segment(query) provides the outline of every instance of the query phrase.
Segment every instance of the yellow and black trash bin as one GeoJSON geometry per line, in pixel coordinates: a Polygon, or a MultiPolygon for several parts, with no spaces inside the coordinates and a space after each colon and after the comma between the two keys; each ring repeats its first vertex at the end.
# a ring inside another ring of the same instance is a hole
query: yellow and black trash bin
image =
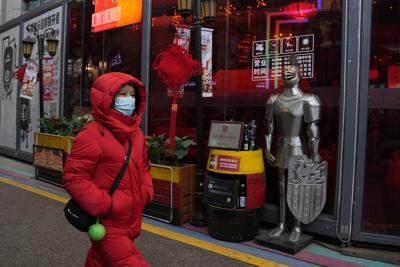
{"type": "Polygon", "coordinates": [[[251,151],[234,151],[218,149],[211,149],[210,152],[207,165],[207,174],[204,186],[204,197],[203,201],[207,204],[207,222],[209,234],[213,237],[221,240],[238,242],[253,239],[257,234],[262,210],[265,200],[266,184],[262,149],[251,151]]]}

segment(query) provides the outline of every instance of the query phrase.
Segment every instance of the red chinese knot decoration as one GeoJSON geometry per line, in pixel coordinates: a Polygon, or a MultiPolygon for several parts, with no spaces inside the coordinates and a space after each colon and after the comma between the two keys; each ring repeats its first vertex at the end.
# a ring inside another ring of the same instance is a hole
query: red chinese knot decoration
{"type": "Polygon", "coordinates": [[[163,83],[168,87],[174,90],[178,90],[180,86],[186,84],[190,78],[194,75],[200,75],[202,72],[202,66],[200,62],[192,58],[192,57],[185,49],[178,45],[173,44],[169,46],[166,50],[160,53],[155,60],[153,64],[153,68],[157,73],[163,83]]]}

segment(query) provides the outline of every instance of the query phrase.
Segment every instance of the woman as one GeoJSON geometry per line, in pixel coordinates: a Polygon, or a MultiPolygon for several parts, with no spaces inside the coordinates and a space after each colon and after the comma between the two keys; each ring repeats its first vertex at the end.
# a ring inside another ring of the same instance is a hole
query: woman
{"type": "Polygon", "coordinates": [[[139,126],[145,109],[145,89],[143,84],[135,78],[127,74],[115,72],[105,74],[96,79],[91,89],[92,116],[96,119],[84,127],[75,139],[72,151],[67,160],[64,168],[63,179],[64,187],[75,201],[85,210],[92,215],[99,217],[107,233],[102,241],[93,241],[87,257],[85,266],[149,266],[135,247],[133,241],[139,235],[141,227],[141,218],[143,207],[153,198],[154,194],[147,156],[145,137],[139,126]],[[132,145],[131,160],[119,185],[111,198],[108,192],[122,165],[128,149],[128,140],[132,145]]]}

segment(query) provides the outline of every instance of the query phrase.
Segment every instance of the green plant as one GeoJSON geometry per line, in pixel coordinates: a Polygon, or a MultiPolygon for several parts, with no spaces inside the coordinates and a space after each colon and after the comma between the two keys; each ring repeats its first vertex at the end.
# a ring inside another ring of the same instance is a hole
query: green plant
{"type": "Polygon", "coordinates": [[[69,123],[71,134],[69,135],[76,136],[83,127],[94,119],[92,115],[91,114],[87,114],[82,116],[72,118],[69,123]]]}
{"type": "Polygon", "coordinates": [[[167,150],[165,142],[166,140],[164,133],[160,135],[158,135],[146,136],[148,156],[151,162],[156,163],[160,163],[165,160],[165,158],[167,154],[167,150]]]}
{"type": "Polygon", "coordinates": [[[40,118],[40,126],[43,133],[66,136],[75,136],[85,125],[93,120],[92,114],[87,114],[83,116],[75,117],[69,119],[62,117],[58,118],[54,116],[48,117],[44,117],[40,118]]]}
{"type": "Polygon", "coordinates": [[[176,136],[175,138],[176,146],[174,152],[174,157],[175,157],[177,161],[182,160],[188,153],[191,146],[196,144],[191,137],[186,136],[180,137],[176,136]]]}
{"type": "Polygon", "coordinates": [[[186,136],[180,137],[176,136],[175,138],[176,144],[175,149],[171,149],[168,147],[169,141],[164,134],[159,135],[146,136],[147,144],[147,148],[149,159],[154,163],[162,163],[164,164],[171,163],[175,166],[179,166],[184,158],[188,153],[191,146],[196,144],[191,137],[186,136]]]}
{"type": "Polygon", "coordinates": [[[69,123],[67,119],[63,118],[64,117],[59,118],[52,116],[50,117],[43,117],[39,119],[40,123],[41,131],[45,133],[59,135],[69,135],[70,131],[69,127],[69,123]]]}

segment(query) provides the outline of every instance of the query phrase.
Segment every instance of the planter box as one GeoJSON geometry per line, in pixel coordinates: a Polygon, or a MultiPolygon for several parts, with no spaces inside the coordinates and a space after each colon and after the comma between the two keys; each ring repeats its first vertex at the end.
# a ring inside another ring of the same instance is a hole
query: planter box
{"type": "Polygon", "coordinates": [[[195,185],[195,179],[196,165],[188,164],[178,167],[155,164],[151,164],[151,172],[155,194],[154,201],[148,205],[144,211],[144,215],[161,220],[162,221],[176,225],[181,225],[191,220],[192,216],[192,206],[194,201],[195,185]]]}
{"type": "Polygon", "coordinates": [[[33,158],[33,164],[35,167],[35,175],[37,179],[43,180],[58,185],[62,186],[62,175],[63,167],[66,157],[70,152],[72,147],[73,137],[57,135],[35,132],[34,135],[33,158]]]}
{"type": "Polygon", "coordinates": [[[63,149],[68,155],[70,152],[72,147],[72,143],[74,138],[70,136],[65,136],[49,134],[37,132],[35,132],[34,135],[35,145],[52,148],[61,149],[63,149]]]}

